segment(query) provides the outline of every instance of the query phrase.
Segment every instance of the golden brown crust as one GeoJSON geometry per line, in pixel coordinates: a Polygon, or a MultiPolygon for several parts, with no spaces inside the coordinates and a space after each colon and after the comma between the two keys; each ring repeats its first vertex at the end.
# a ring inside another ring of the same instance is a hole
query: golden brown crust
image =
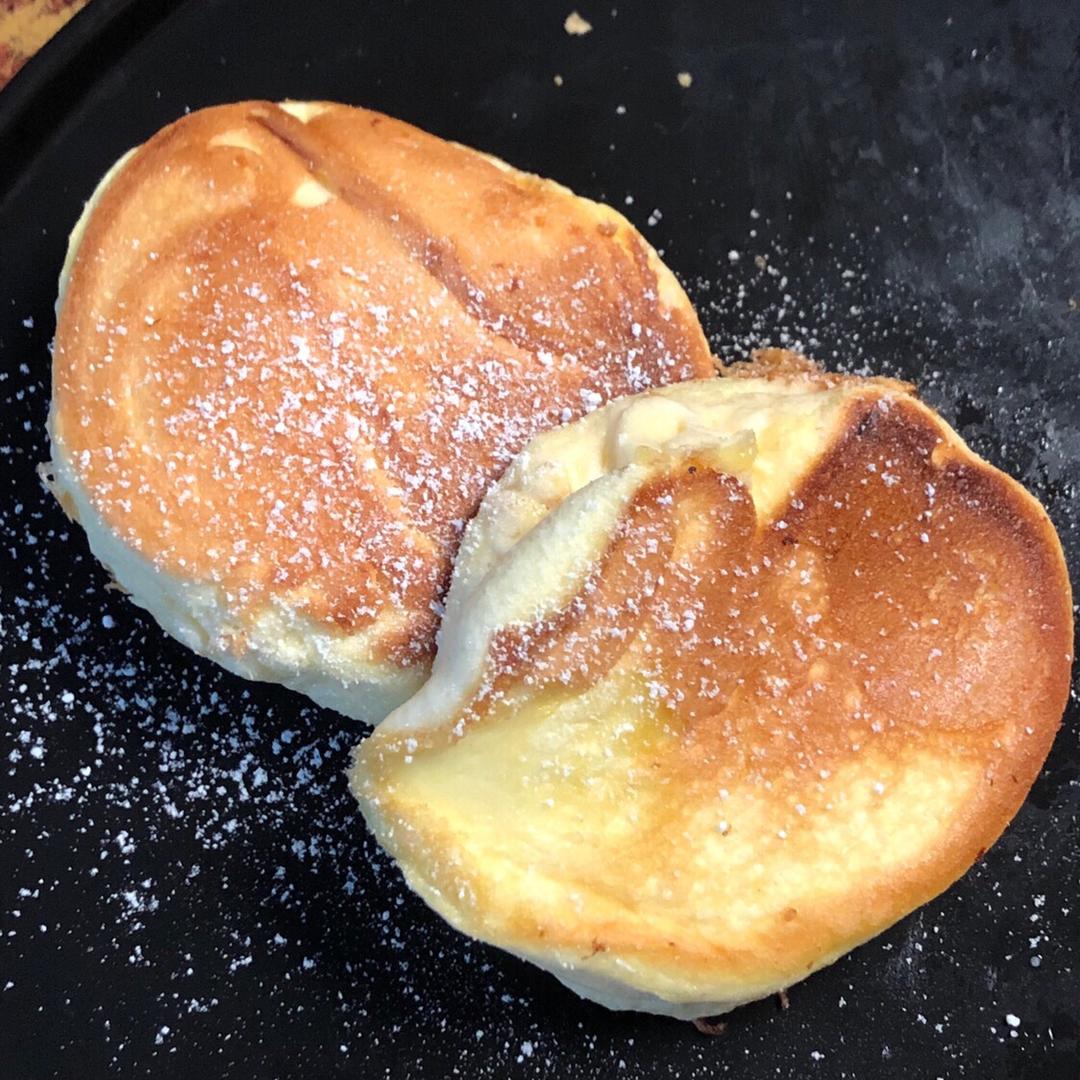
{"type": "Polygon", "coordinates": [[[484,685],[456,721],[433,733],[379,732],[360,749],[355,783],[378,832],[426,898],[466,931],[528,955],[593,963],[604,952],[644,971],[635,986],[677,983],[683,992],[763,993],[795,980],[889,925],[951,884],[993,843],[1019,807],[1049,750],[1068,695],[1072,640],[1072,596],[1060,544],[1045,511],[1017,483],[976,457],[932,411],[886,382],[848,380],[844,420],[786,505],[761,522],[743,486],[691,457],[679,472],[640,488],[593,575],[569,605],[537,625],[508,627],[496,639],[484,685]],[[508,770],[526,769],[523,787],[499,786],[499,827],[490,835],[475,832],[485,805],[436,770],[481,771],[484,742],[540,701],[533,734],[515,737],[508,770]],[[609,684],[635,735],[607,741],[620,765],[574,750],[559,754],[558,730],[548,722],[575,697],[609,684]],[[573,776],[575,767],[592,786],[569,839],[555,826],[520,822],[578,797],[549,773],[573,776]],[[664,705],[656,721],[642,720],[632,692],[646,679],[664,705]],[[521,832],[532,840],[516,855],[499,838],[521,832]],[[510,867],[520,862],[530,890],[515,894],[510,867]],[[620,803],[634,807],[634,828],[619,832],[620,803]],[[530,803],[530,792],[547,784],[553,807],[530,803]],[[529,739],[545,746],[543,759],[528,758],[529,739]],[[416,763],[402,765],[403,739],[416,763]],[[551,890],[534,884],[552,874],[551,890]]]}
{"type": "Polygon", "coordinates": [[[342,634],[368,627],[389,609],[400,615],[381,647],[393,661],[406,664],[427,658],[457,537],[486,487],[531,434],[620,393],[714,371],[706,344],[685,296],[635,231],[614,212],[380,114],[330,104],[315,106],[306,122],[270,102],[246,102],[193,113],[155,135],[114,177],[88,220],[60,312],[54,364],[54,433],[109,528],[173,576],[223,585],[236,612],[260,610],[274,597],[342,634]]]}
{"type": "Polygon", "coordinates": [[[914,384],[883,376],[864,376],[826,371],[812,358],[785,348],[766,347],[752,350],[749,360],[720,364],[719,369],[725,377],[747,379],[764,379],[770,381],[785,381],[800,380],[817,387],[828,388],[843,386],[875,387],[902,393],[915,394],[914,384]]]}

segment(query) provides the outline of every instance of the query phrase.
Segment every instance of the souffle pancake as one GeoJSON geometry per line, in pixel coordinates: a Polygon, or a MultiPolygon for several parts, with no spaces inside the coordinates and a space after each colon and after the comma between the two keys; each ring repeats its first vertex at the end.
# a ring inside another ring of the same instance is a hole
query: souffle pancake
{"type": "Polygon", "coordinates": [[[908,386],[889,380],[825,375],[798,357],[771,351],[712,380],[687,382],[628,397],[533,440],[485,498],[458,555],[431,680],[357,748],[350,781],[370,827],[423,899],[461,931],[539,964],[581,994],[609,1006],[689,1017],[711,1015],[788,987],[944,891],[987,850],[1017,811],[1048,753],[1068,695],[1072,642],[1071,590],[1058,537],[1042,507],[1020,485],[978,457],[908,386]]]}
{"type": "Polygon", "coordinates": [[[479,153],[368,110],[335,104],[250,101],[185,115],[120,160],[99,185],[73,234],[61,281],[53,370],[50,483],[119,584],[171,634],[237,673],[288,685],[350,715],[373,722],[415,690],[426,676],[454,552],[483,493],[532,435],[624,394],[714,372],[709,350],[685,293],[643,238],[618,212],[479,153]]]}

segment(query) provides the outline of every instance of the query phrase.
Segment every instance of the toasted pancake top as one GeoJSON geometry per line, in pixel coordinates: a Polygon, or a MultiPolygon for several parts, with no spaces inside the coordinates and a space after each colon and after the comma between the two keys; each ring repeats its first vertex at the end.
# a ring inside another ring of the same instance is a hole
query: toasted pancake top
{"type": "Polygon", "coordinates": [[[1018,807],[1047,753],[1067,698],[1072,637],[1069,583],[1057,537],[1039,504],[1014,482],[973,455],[945,423],[896,383],[752,370],[739,378],[669,387],[608,406],[566,429],[536,438],[486,500],[463,545],[432,680],[358,749],[352,783],[370,823],[426,900],[459,927],[595,986],[606,982],[670,1002],[735,1003],[786,986],[888,925],[953,882],[997,836],[1018,807]]]}
{"type": "Polygon", "coordinates": [[[487,486],[532,434],[627,391],[712,372],[707,346],[682,289],[635,230],[616,211],[377,113],[337,105],[248,102],[193,113],[155,135],[108,179],[74,244],[59,315],[54,362],[52,435],[102,516],[122,539],[172,575],[222,584],[237,615],[280,601],[343,633],[385,625],[378,652],[399,665],[427,658],[459,534],[487,486]]]}

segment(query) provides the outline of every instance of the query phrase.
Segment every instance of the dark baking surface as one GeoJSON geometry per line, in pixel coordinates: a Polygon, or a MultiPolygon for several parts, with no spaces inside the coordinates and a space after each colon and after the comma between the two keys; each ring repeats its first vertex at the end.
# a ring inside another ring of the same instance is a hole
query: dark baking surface
{"type": "Polygon", "coordinates": [[[787,1012],[770,1000],[737,1011],[717,1039],[675,1021],[609,1012],[579,1001],[542,973],[454,934],[412,896],[366,834],[342,776],[358,728],[284,690],[242,682],[184,651],[117,592],[34,476],[44,458],[54,286],[68,232],[99,176],[120,153],[186,109],[242,97],[323,97],[374,106],[615,203],[637,223],[686,283],[718,352],[731,357],[758,342],[799,343],[832,366],[908,375],[978,450],[1025,482],[1049,507],[1073,567],[1079,566],[1080,174],[1080,10],[1073,4],[781,3],[580,4],[595,30],[581,39],[563,32],[572,1],[518,5],[186,2],[95,0],[0,96],[0,482],[2,703],[0,817],[0,1073],[4,1078],[129,1076],[976,1077],[1080,1076],[1080,734],[1075,702],[1031,797],[999,844],[952,891],[792,991],[787,1012]]]}

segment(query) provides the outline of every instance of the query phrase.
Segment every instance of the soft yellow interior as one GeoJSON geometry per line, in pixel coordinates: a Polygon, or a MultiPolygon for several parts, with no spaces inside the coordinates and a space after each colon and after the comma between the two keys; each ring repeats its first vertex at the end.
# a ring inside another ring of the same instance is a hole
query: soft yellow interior
{"type": "MultiPolygon", "coordinates": [[[[903,754],[870,753],[827,775],[801,778],[788,797],[776,798],[781,776],[770,787],[747,781],[736,761],[693,778],[678,763],[679,738],[666,709],[651,700],[627,663],[584,694],[548,691],[504,705],[455,742],[421,749],[404,739],[374,774],[363,757],[353,780],[362,796],[376,801],[381,839],[399,859],[410,882],[444,916],[465,932],[525,953],[549,943],[581,961],[598,940],[612,953],[590,960],[595,967],[616,963],[626,982],[654,989],[660,979],[668,995],[721,992],[737,983],[738,955],[756,955],[758,969],[768,978],[772,929],[795,917],[808,923],[858,892],[871,899],[866,912],[850,912],[848,939],[831,943],[840,952],[882,928],[873,889],[915,862],[946,829],[980,782],[980,764],[963,758],[942,769],[940,751],[926,747],[903,754]],[[693,964],[654,967],[635,956],[668,940],[685,955],[736,957],[735,969],[718,963],[707,978],[694,975],[693,964]]],[[[777,985],[801,976],[802,957],[773,957],[777,985]]]]}

